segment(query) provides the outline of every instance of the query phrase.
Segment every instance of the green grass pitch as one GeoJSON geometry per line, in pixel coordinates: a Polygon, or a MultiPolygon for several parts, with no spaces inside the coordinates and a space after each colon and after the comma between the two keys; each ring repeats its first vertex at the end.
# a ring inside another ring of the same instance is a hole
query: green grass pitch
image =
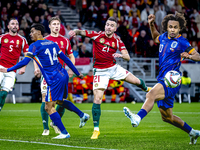
{"type": "MultiPolygon", "coordinates": [[[[0,150],[41,150],[43,149],[48,150],[57,149],[55,150],[68,149],[118,149],[141,150],[200,150],[200,137],[198,140],[196,145],[189,145],[189,136],[181,130],[173,126],[162,121],[161,116],[156,105],[156,104],[151,112],[145,117],[137,128],[132,127],[129,119],[124,115],[123,110],[124,105],[128,107],[134,112],[138,112],[143,103],[132,104],[128,103],[121,104],[105,103],[101,105],[100,131],[101,133],[98,140],[90,140],[93,131],[92,112],[91,113],[92,103],[76,104],[76,106],[85,112],[90,114],[91,118],[82,129],[78,127],[80,119],[76,114],[69,111],[66,111],[62,119],[65,126],[71,137],[70,139],[56,140],[51,140],[52,137],[56,136],[54,130],[50,127],[50,136],[41,136],[43,131],[42,120],[40,114],[40,103],[33,104],[29,103],[12,104],[6,103],[0,114],[0,150]]],[[[200,129],[200,103],[183,103],[181,104],[175,103],[174,110],[173,108],[174,114],[180,117],[195,129],[200,129]]]]}

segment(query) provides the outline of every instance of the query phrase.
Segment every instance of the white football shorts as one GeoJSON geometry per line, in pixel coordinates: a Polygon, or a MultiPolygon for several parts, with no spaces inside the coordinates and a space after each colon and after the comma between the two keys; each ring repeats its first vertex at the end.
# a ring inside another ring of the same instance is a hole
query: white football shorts
{"type": "MultiPolygon", "coordinates": [[[[13,71],[5,73],[0,72],[0,81],[1,89],[8,92],[11,91],[12,91],[15,81],[15,79],[16,73],[13,71]]],[[[0,65],[0,68],[6,68],[4,67],[0,65]]]]}
{"type": "Polygon", "coordinates": [[[93,68],[93,72],[94,76],[93,81],[93,90],[98,89],[107,89],[108,83],[109,83],[109,79],[120,80],[122,80],[126,78],[126,77],[131,73],[119,65],[117,64],[113,66],[108,68],[103,69],[93,68]]]}
{"type": "Polygon", "coordinates": [[[41,79],[41,85],[40,83],[41,89],[41,93],[44,94],[42,93],[47,93],[47,85],[46,81],[43,76],[42,74],[41,79]]]}

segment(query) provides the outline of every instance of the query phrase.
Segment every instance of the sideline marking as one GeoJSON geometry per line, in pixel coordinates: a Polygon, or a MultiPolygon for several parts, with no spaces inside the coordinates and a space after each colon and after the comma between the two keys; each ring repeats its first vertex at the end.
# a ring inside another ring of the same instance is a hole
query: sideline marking
{"type": "MultiPolygon", "coordinates": [[[[41,111],[39,110],[2,110],[5,111],[9,111],[13,112],[12,111],[19,112],[23,112],[30,111],[28,112],[33,111],[41,111]]],[[[200,112],[175,112],[175,111],[172,113],[185,114],[200,114],[200,112]]],[[[114,112],[123,113],[123,110],[100,110],[103,112],[114,112]]],[[[150,111],[150,113],[161,113],[158,111],[150,111]]],[[[91,112],[91,110],[81,110],[87,112],[91,112]]],[[[137,111],[133,111],[131,112],[137,113],[137,111]]]]}
{"type": "Polygon", "coordinates": [[[35,144],[50,145],[55,146],[68,147],[77,148],[88,149],[92,149],[107,150],[119,150],[117,149],[110,149],[102,148],[88,147],[75,146],[67,145],[60,144],[48,143],[41,142],[29,141],[14,140],[4,139],[0,139],[0,141],[16,142],[23,143],[31,143],[35,144]]]}

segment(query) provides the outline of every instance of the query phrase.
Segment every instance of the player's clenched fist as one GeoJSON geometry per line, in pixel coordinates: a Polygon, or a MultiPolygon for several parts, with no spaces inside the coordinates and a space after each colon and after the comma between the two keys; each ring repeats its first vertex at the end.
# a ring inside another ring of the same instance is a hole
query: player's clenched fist
{"type": "Polygon", "coordinates": [[[155,15],[151,14],[148,16],[148,22],[151,26],[154,22],[155,20],[155,15]]]}
{"type": "Polygon", "coordinates": [[[76,34],[74,30],[71,30],[71,32],[70,30],[68,34],[72,37],[77,35],[76,34]]]}

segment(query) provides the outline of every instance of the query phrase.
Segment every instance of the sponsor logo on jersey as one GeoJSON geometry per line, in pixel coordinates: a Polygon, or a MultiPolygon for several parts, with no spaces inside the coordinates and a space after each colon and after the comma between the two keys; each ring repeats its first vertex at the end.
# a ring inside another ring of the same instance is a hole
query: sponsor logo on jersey
{"type": "Polygon", "coordinates": [[[14,43],[13,39],[11,42],[10,40],[10,43],[14,43]]]}
{"type": "Polygon", "coordinates": [[[172,41],[171,47],[174,48],[179,44],[175,41],[173,43],[172,41]]]}
{"type": "Polygon", "coordinates": [[[4,43],[8,43],[9,40],[8,39],[4,39],[4,43]]]}
{"type": "Polygon", "coordinates": [[[112,47],[115,47],[115,43],[113,41],[112,43],[112,47]]]}
{"type": "Polygon", "coordinates": [[[17,40],[17,45],[19,45],[19,40],[17,40]]]}
{"type": "Polygon", "coordinates": [[[105,41],[105,39],[104,38],[100,38],[100,43],[104,43],[105,41]]]}
{"type": "Polygon", "coordinates": [[[107,45],[110,45],[110,43],[108,42],[104,43],[107,45]]]}

